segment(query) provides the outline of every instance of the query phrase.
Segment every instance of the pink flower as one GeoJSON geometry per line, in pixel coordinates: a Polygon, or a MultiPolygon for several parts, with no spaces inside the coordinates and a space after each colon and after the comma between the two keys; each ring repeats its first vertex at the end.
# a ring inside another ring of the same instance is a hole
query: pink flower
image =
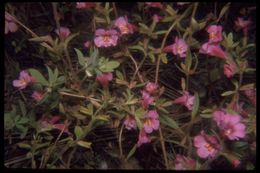
{"type": "Polygon", "coordinates": [[[7,13],[5,13],[5,34],[8,34],[8,32],[16,32],[18,29],[18,27],[11,15],[10,15],[7,13]]]}
{"type": "Polygon", "coordinates": [[[96,3],[94,2],[77,2],[76,4],[76,8],[80,9],[84,8],[95,7],[96,5],[96,3]]]}
{"type": "Polygon", "coordinates": [[[86,48],[90,48],[91,46],[91,42],[90,41],[86,41],[84,44],[85,49],[86,48]]]}
{"type": "Polygon", "coordinates": [[[236,74],[238,70],[236,65],[233,63],[226,63],[228,64],[224,64],[224,73],[227,78],[232,78],[230,77],[234,76],[235,72],[236,74]]]}
{"type": "Polygon", "coordinates": [[[129,130],[134,129],[136,129],[136,120],[133,118],[135,117],[129,116],[128,115],[124,122],[125,128],[129,130]]]}
{"type": "Polygon", "coordinates": [[[175,43],[171,45],[167,46],[162,50],[165,52],[171,52],[175,55],[179,55],[181,58],[185,58],[186,57],[186,53],[188,49],[188,45],[186,43],[183,39],[179,39],[177,36],[175,39],[175,43]]]}
{"type": "Polygon", "coordinates": [[[176,157],[175,162],[174,160],[175,166],[175,170],[194,170],[196,166],[196,164],[195,160],[188,158],[182,155],[177,154],[176,157]]]}
{"type": "Polygon", "coordinates": [[[44,117],[40,119],[40,124],[42,128],[47,128],[49,127],[60,130],[61,132],[64,128],[64,132],[68,134],[72,134],[68,131],[68,124],[67,126],[64,124],[58,123],[57,125],[56,121],[57,122],[62,118],[59,116],[54,116],[50,118],[48,117],[44,117]]]}
{"type": "Polygon", "coordinates": [[[232,164],[235,168],[239,166],[241,162],[239,161],[241,160],[236,159],[232,161],[232,164]]]}
{"type": "Polygon", "coordinates": [[[245,90],[244,93],[249,99],[254,106],[256,106],[256,90],[254,89],[247,89],[249,90],[245,90]]]}
{"type": "Polygon", "coordinates": [[[146,118],[144,122],[144,129],[147,134],[148,132],[148,134],[153,132],[153,130],[158,130],[159,128],[159,124],[158,113],[156,111],[152,110],[148,112],[146,116],[146,118]]]}
{"type": "Polygon", "coordinates": [[[204,134],[204,131],[202,131],[201,134],[194,137],[194,145],[197,149],[197,153],[199,157],[204,158],[204,159],[209,157],[213,158],[217,155],[218,151],[219,153],[220,145],[216,137],[215,136],[211,136],[204,134]]]}
{"type": "Polygon", "coordinates": [[[43,96],[43,93],[42,92],[34,91],[32,95],[31,96],[32,98],[38,102],[42,100],[43,96]]]}
{"type": "Polygon", "coordinates": [[[156,8],[163,9],[163,6],[161,2],[146,2],[144,3],[148,6],[146,7],[151,7],[156,8]]]}
{"type": "Polygon", "coordinates": [[[138,143],[137,141],[137,145],[139,148],[142,144],[151,142],[151,140],[149,136],[146,135],[148,134],[146,134],[144,129],[141,129],[139,134],[138,143]]]}
{"type": "Polygon", "coordinates": [[[217,124],[223,135],[227,137],[230,140],[237,140],[240,138],[244,138],[246,133],[245,130],[246,126],[240,122],[241,118],[239,115],[235,114],[230,114],[226,113],[223,111],[215,111],[213,114],[213,119],[217,124]]]}
{"type": "Polygon", "coordinates": [[[113,25],[119,29],[122,35],[126,34],[130,34],[129,33],[131,34],[134,33],[134,29],[132,24],[128,23],[128,19],[127,16],[123,16],[125,17],[120,17],[115,20],[113,24],[113,25]]]}
{"type": "Polygon", "coordinates": [[[245,36],[247,36],[249,26],[250,26],[252,22],[249,20],[245,20],[242,18],[238,17],[236,21],[235,20],[235,24],[238,29],[242,29],[245,36]]]}
{"type": "Polygon", "coordinates": [[[55,30],[56,34],[60,37],[61,40],[65,40],[70,34],[71,33],[69,29],[70,28],[65,27],[61,27],[55,30]]]}
{"type": "Polygon", "coordinates": [[[141,103],[144,108],[147,109],[149,105],[153,103],[154,102],[154,98],[151,96],[150,95],[150,94],[145,91],[141,91],[142,95],[142,98],[141,103]]]}
{"type": "Polygon", "coordinates": [[[211,56],[215,56],[221,58],[226,59],[227,54],[226,56],[226,54],[221,48],[218,44],[212,44],[208,42],[206,43],[204,43],[200,49],[199,52],[203,54],[207,54],[211,56]]]}
{"type": "Polygon", "coordinates": [[[148,93],[152,94],[157,90],[158,86],[157,84],[152,82],[148,82],[146,85],[145,89],[148,93]]]}
{"type": "Polygon", "coordinates": [[[97,76],[96,79],[103,87],[107,87],[109,83],[110,80],[111,82],[113,78],[113,74],[110,72],[108,73],[104,73],[100,75],[97,76]]]}
{"type": "Polygon", "coordinates": [[[33,77],[30,76],[27,71],[24,70],[20,72],[19,80],[14,80],[13,82],[13,86],[15,87],[19,87],[17,88],[22,89],[26,88],[26,86],[33,82],[34,82],[34,81],[33,77]]]}
{"type": "Polygon", "coordinates": [[[112,30],[97,29],[95,33],[95,37],[96,36],[94,40],[96,46],[99,47],[104,47],[115,46],[117,45],[118,37],[118,32],[116,30],[110,29],[112,30]]]}
{"type": "Polygon", "coordinates": [[[214,25],[209,26],[207,29],[208,34],[209,32],[209,43],[218,43],[222,41],[222,26],[214,25]]]}
{"type": "Polygon", "coordinates": [[[155,20],[156,23],[161,21],[163,18],[163,17],[156,14],[154,14],[152,18],[154,22],[155,20]]]}
{"type": "Polygon", "coordinates": [[[191,95],[190,95],[188,91],[184,91],[183,94],[184,95],[178,98],[173,101],[174,104],[181,104],[187,107],[188,110],[192,110],[192,108],[194,101],[195,97],[191,95]]]}

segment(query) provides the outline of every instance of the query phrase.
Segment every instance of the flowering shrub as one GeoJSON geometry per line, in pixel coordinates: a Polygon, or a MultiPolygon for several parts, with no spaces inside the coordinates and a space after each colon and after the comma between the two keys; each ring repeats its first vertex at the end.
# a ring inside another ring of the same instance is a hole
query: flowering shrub
{"type": "Polygon", "coordinates": [[[256,153],[256,102],[255,73],[255,4],[242,5],[238,3],[219,4],[215,3],[163,2],[119,3],[103,2],[43,3],[42,4],[34,3],[7,3],[5,7],[5,68],[5,108],[4,119],[5,167],[47,168],[120,169],[162,169],[185,170],[226,169],[254,169],[256,153]]]}

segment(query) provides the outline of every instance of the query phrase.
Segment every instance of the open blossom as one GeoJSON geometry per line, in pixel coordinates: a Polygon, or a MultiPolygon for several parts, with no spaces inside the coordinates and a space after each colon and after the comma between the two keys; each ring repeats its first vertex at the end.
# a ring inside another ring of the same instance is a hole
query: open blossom
{"type": "Polygon", "coordinates": [[[221,58],[226,59],[227,54],[226,56],[226,54],[218,44],[212,44],[208,42],[206,43],[204,43],[200,49],[199,52],[203,54],[207,54],[211,56],[215,56],[221,58]]]}
{"type": "Polygon", "coordinates": [[[118,37],[118,33],[117,31],[113,29],[107,30],[101,29],[97,29],[95,33],[95,37],[94,42],[97,47],[106,47],[115,46],[117,45],[118,37]]]}
{"type": "Polygon", "coordinates": [[[224,65],[224,73],[227,78],[232,78],[230,77],[234,76],[234,74],[238,72],[238,68],[237,68],[236,64],[232,63],[227,63],[225,64],[224,65]]]}
{"type": "Polygon", "coordinates": [[[223,111],[215,111],[213,114],[213,119],[217,124],[223,135],[227,137],[230,140],[237,140],[240,138],[244,138],[246,131],[245,133],[246,126],[240,122],[241,118],[240,115],[234,114],[229,114],[223,111]]]}
{"type": "Polygon", "coordinates": [[[134,33],[134,25],[130,24],[128,21],[128,20],[127,16],[123,16],[125,17],[120,17],[115,20],[113,24],[113,25],[119,29],[121,34],[123,35],[125,34],[129,34],[130,32],[130,34],[134,33]]]}
{"type": "Polygon", "coordinates": [[[19,80],[14,80],[13,82],[13,86],[15,87],[19,87],[17,88],[22,89],[26,88],[26,86],[35,81],[34,78],[29,75],[27,71],[23,70],[24,71],[21,71],[19,76],[19,80]]]}
{"type": "Polygon", "coordinates": [[[34,91],[31,96],[32,98],[38,102],[41,101],[43,97],[43,93],[42,92],[34,91]]]}
{"type": "Polygon", "coordinates": [[[80,9],[84,8],[95,7],[96,5],[96,3],[94,2],[77,2],[76,4],[76,8],[80,9]]]}
{"type": "Polygon", "coordinates": [[[144,108],[147,109],[151,103],[152,104],[154,101],[154,99],[150,94],[143,90],[142,92],[141,90],[142,96],[142,98],[141,103],[144,108]]]}
{"type": "Polygon", "coordinates": [[[125,128],[129,130],[137,128],[136,127],[136,120],[133,118],[135,117],[129,116],[125,119],[124,123],[125,127],[125,128]]]}
{"type": "Polygon", "coordinates": [[[158,130],[159,128],[159,124],[158,113],[154,110],[150,110],[146,115],[146,117],[144,121],[144,129],[146,133],[152,133],[154,129],[155,130],[158,130]]]}
{"type": "Polygon", "coordinates": [[[191,95],[190,95],[188,91],[184,91],[183,94],[184,95],[178,98],[173,101],[174,104],[181,104],[187,107],[188,110],[192,110],[192,108],[194,101],[195,97],[191,95]]]}
{"type": "Polygon", "coordinates": [[[214,158],[216,156],[220,149],[220,145],[219,142],[215,136],[210,136],[205,134],[203,130],[200,135],[195,136],[193,142],[194,142],[194,146],[197,148],[197,152],[198,156],[205,159],[206,158],[211,157],[209,158],[214,158]]]}
{"type": "Polygon", "coordinates": [[[254,106],[256,106],[256,90],[254,89],[247,89],[249,90],[245,90],[244,93],[249,99],[254,106]]]}
{"type": "Polygon", "coordinates": [[[157,84],[152,82],[148,82],[145,87],[145,89],[148,93],[152,94],[157,90],[158,86],[157,84]]]}
{"type": "Polygon", "coordinates": [[[7,13],[5,13],[5,34],[8,34],[8,32],[16,32],[18,30],[18,26],[17,25],[12,17],[13,16],[11,16],[7,13]]]}
{"type": "Polygon", "coordinates": [[[222,41],[222,26],[216,25],[212,25],[207,28],[207,32],[209,33],[209,43],[218,43],[222,41]]]}
{"type": "Polygon", "coordinates": [[[49,129],[50,128],[57,129],[61,131],[64,129],[64,133],[71,134],[68,129],[68,125],[66,126],[67,125],[60,123],[56,123],[62,118],[59,116],[54,116],[50,118],[48,117],[44,117],[39,120],[41,128],[45,128],[49,129]]]}
{"type": "Polygon", "coordinates": [[[175,39],[175,43],[171,45],[167,46],[162,50],[165,52],[171,52],[175,55],[177,55],[181,57],[181,58],[185,58],[186,57],[186,53],[188,49],[188,45],[186,43],[183,39],[179,39],[177,36],[175,39]]]}
{"type": "Polygon", "coordinates": [[[151,142],[151,140],[149,136],[148,137],[144,129],[141,129],[139,133],[138,142],[137,141],[137,145],[139,148],[142,144],[151,142]]]}
{"type": "Polygon", "coordinates": [[[59,27],[61,28],[57,28],[55,31],[56,33],[60,38],[61,40],[65,40],[70,34],[71,33],[69,29],[70,28],[64,27],[59,27]]]}
{"type": "Polygon", "coordinates": [[[247,36],[249,26],[250,26],[252,22],[249,20],[244,20],[244,19],[240,17],[239,16],[235,22],[235,24],[238,29],[242,29],[245,36],[247,36]]]}
{"type": "Polygon", "coordinates": [[[177,153],[176,158],[174,162],[175,164],[175,170],[194,170],[196,166],[196,161],[192,159],[191,159],[179,154],[178,155],[177,153]]]}
{"type": "Polygon", "coordinates": [[[97,76],[96,79],[103,87],[107,87],[109,83],[110,80],[111,82],[113,78],[113,74],[110,72],[108,73],[104,73],[100,75],[97,76]]]}
{"type": "Polygon", "coordinates": [[[150,7],[162,9],[163,7],[162,3],[160,2],[146,2],[144,3],[148,6],[146,7],[150,7]]]}

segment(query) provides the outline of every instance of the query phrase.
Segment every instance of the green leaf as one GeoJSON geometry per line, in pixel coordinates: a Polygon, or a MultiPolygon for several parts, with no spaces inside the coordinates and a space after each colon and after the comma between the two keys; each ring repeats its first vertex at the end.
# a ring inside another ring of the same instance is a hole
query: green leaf
{"type": "Polygon", "coordinates": [[[200,114],[201,117],[206,118],[212,118],[212,114],[200,114]]]}
{"type": "Polygon", "coordinates": [[[127,47],[132,50],[139,50],[145,54],[145,50],[144,50],[143,46],[139,45],[136,45],[132,46],[127,47]]]}
{"type": "Polygon", "coordinates": [[[134,145],[134,146],[130,151],[127,156],[126,161],[134,154],[137,148],[137,144],[134,145]]]}
{"type": "Polygon", "coordinates": [[[22,114],[22,116],[26,116],[27,110],[26,112],[26,108],[24,102],[19,99],[19,101],[18,99],[20,109],[22,114]]]}
{"type": "Polygon", "coordinates": [[[206,109],[201,112],[202,113],[211,113],[212,111],[212,109],[206,109]]]}
{"type": "Polygon", "coordinates": [[[86,62],[83,54],[79,49],[74,48],[75,52],[76,51],[78,58],[79,63],[81,66],[85,66],[86,62]]]}
{"type": "Polygon", "coordinates": [[[118,79],[123,80],[124,80],[124,76],[123,75],[120,71],[116,70],[116,75],[118,79]]]}
{"type": "Polygon", "coordinates": [[[255,166],[250,162],[248,162],[246,166],[246,169],[249,170],[254,170],[255,168],[255,166]]]}
{"type": "Polygon", "coordinates": [[[185,60],[185,64],[187,72],[189,72],[192,64],[192,58],[191,53],[189,50],[187,56],[185,60]]]}
{"type": "Polygon", "coordinates": [[[89,142],[88,142],[80,140],[81,141],[77,141],[77,144],[85,148],[90,149],[91,148],[91,144],[93,143],[89,142]]]}
{"type": "Polygon", "coordinates": [[[146,25],[142,23],[138,23],[139,26],[145,30],[149,31],[149,27],[146,25]]]}
{"type": "Polygon", "coordinates": [[[143,126],[143,124],[138,116],[135,116],[135,118],[137,125],[138,129],[141,130],[143,126]]]}
{"type": "Polygon", "coordinates": [[[48,86],[49,84],[49,83],[45,78],[38,70],[32,68],[28,70],[32,76],[33,77],[37,80],[35,81],[45,86],[48,86]]]}
{"type": "Polygon", "coordinates": [[[230,6],[230,2],[226,4],[222,9],[217,20],[217,22],[222,18],[225,13],[226,13],[230,6]]]}
{"type": "Polygon", "coordinates": [[[20,124],[25,124],[29,122],[29,119],[26,117],[21,117],[17,123],[20,124]]]}
{"type": "Polygon", "coordinates": [[[231,95],[237,92],[235,91],[227,91],[223,93],[222,92],[221,96],[226,96],[231,95]]]}
{"type": "Polygon", "coordinates": [[[31,148],[32,147],[28,144],[24,143],[17,143],[18,147],[23,149],[27,149],[30,150],[31,148]]]}
{"type": "Polygon", "coordinates": [[[155,32],[158,36],[159,35],[167,33],[167,30],[163,30],[155,32]]]}
{"type": "Polygon", "coordinates": [[[161,114],[159,117],[160,123],[164,124],[174,129],[178,129],[179,127],[176,121],[169,117],[165,115],[161,114]]]}
{"type": "Polygon", "coordinates": [[[50,69],[47,65],[48,74],[49,78],[49,83],[52,85],[55,81],[54,82],[55,78],[53,71],[52,73],[51,67],[50,69]]]}
{"type": "Polygon", "coordinates": [[[74,132],[76,136],[76,138],[78,141],[83,134],[83,131],[81,127],[79,126],[75,126],[74,132]]]}
{"type": "Polygon", "coordinates": [[[99,69],[103,72],[110,72],[114,71],[114,69],[118,67],[120,64],[119,62],[115,61],[110,61],[100,66],[99,69]]]}
{"type": "Polygon", "coordinates": [[[195,117],[195,116],[197,113],[199,109],[200,102],[199,97],[197,91],[194,96],[195,96],[195,97],[192,109],[192,115],[191,113],[192,117],[192,121],[195,117]]]}
{"type": "Polygon", "coordinates": [[[65,47],[67,47],[69,42],[74,38],[79,35],[79,31],[78,33],[75,33],[68,36],[64,42],[65,47]]]}
{"type": "Polygon", "coordinates": [[[155,57],[153,53],[151,52],[149,52],[148,55],[151,60],[152,63],[156,62],[155,61],[155,57]]]}
{"type": "Polygon", "coordinates": [[[161,54],[159,55],[163,63],[166,64],[168,63],[168,59],[167,58],[166,53],[161,54]]]}
{"type": "Polygon", "coordinates": [[[14,120],[13,120],[10,112],[8,113],[4,113],[4,128],[7,130],[9,130],[14,128],[15,124],[14,120]]]}

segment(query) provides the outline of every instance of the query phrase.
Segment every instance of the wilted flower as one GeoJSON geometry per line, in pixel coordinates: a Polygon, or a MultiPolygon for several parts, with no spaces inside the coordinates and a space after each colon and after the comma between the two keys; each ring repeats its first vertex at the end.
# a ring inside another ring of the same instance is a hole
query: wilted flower
{"type": "Polygon", "coordinates": [[[218,44],[212,44],[208,42],[206,43],[204,43],[200,49],[200,51],[199,52],[203,54],[207,54],[211,56],[215,56],[221,58],[226,59],[227,54],[226,56],[226,54],[221,48],[218,44]]]}
{"type": "Polygon", "coordinates": [[[42,92],[34,91],[31,96],[32,98],[38,102],[41,101],[43,97],[43,93],[42,92]]]}
{"type": "Polygon", "coordinates": [[[23,89],[28,85],[33,82],[34,82],[34,81],[33,77],[30,76],[27,71],[24,70],[20,72],[19,80],[15,80],[13,81],[13,85],[14,87],[18,87],[19,89],[23,89]]]}
{"type": "Polygon", "coordinates": [[[97,29],[95,33],[95,37],[96,36],[94,40],[96,46],[99,47],[105,47],[116,46],[117,44],[118,37],[118,33],[117,31],[113,29],[107,30],[101,29],[97,29]]]}
{"type": "Polygon", "coordinates": [[[148,6],[147,7],[159,8],[162,9],[163,7],[162,3],[160,2],[146,2],[144,3],[148,6]]]}
{"type": "Polygon", "coordinates": [[[174,160],[175,164],[175,170],[194,170],[196,166],[196,164],[195,160],[188,158],[182,155],[177,154],[176,157],[175,162],[174,160]]]}
{"type": "Polygon", "coordinates": [[[235,24],[238,29],[242,29],[245,36],[247,36],[249,26],[250,26],[252,22],[249,20],[244,20],[244,19],[240,17],[239,16],[235,22],[235,24]]]}
{"type": "Polygon", "coordinates": [[[244,102],[240,102],[238,105],[238,103],[234,101],[235,102],[231,102],[229,105],[230,108],[235,111],[239,114],[244,117],[247,117],[248,115],[248,114],[243,108],[244,102]]]}
{"type": "Polygon", "coordinates": [[[183,94],[184,95],[178,98],[173,101],[174,104],[181,104],[187,107],[188,110],[192,110],[192,108],[194,101],[195,97],[191,95],[190,95],[188,91],[184,91],[183,94]]]}
{"type": "Polygon", "coordinates": [[[177,36],[175,39],[175,43],[171,45],[167,46],[162,50],[165,52],[171,52],[175,55],[179,55],[181,58],[185,58],[186,57],[186,53],[188,49],[188,45],[186,43],[183,39],[179,39],[177,36]]]}
{"type": "Polygon", "coordinates": [[[61,40],[65,40],[70,34],[71,33],[69,29],[70,28],[64,27],[59,27],[61,28],[57,28],[55,31],[55,33],[59,36],[61,40]]]}
{"type": "Polygon", "coordinates": [[[100,75],[97,76],[96,79],[103,87],[107,87],[109,83],[110,80],[111,82],[113,78],[113,74],[110,72],[108,73],[104,73],[100,75]]]}
{"type": "Polygon", "coordinates": [[[5,13],[5,34],[8,34],[8,32],[16,32],[18,29],[18,27],[11,15],[10,15],[7,13],[5,13]]]}
{"type": "Polygon", "coordinates": [[[231,78],[234,74],[238,72],[238,70],[236,64],[232,63],[228,63],[224,64],[224,73],[227,78],[231,78]]]}
{"type": "Polygon", "coordinates": [[[220,145],[216,137],[215,136],[211,136],[204,134],[204,131],[202,131],[201,134],[194,137],[194,145],[197,149],[197,153],[199,157],[204,158],[204,159],[210,157],[210,158],[214,158],[216,156],[220,149],[220,145]]]}
{"type": "Polygon", "coordinates": [[[138,140],[137,145],[139,148],[142,144],[151,142],[151,140],[149,136],[146,135],[148,134],[146,134],[144,129],[141,129],[139,133],[139,137],[138,140]]]}
{"type": "Polygon", "coordinates": [[[150,97],[150,94],[143,90],[142,92],[141,90],[142,96],[142,100],[141,101],[142,105],[146,110],[150,104],[153,103],[154,99],[151,95],[150,97]]]}
{"type": "Polygon", "coordinates": [[[148,111],[148,113],[146,115],[146,119],[144,121],[144,129],[146,133],[152,133],[153,130],[158,130],[159,128],[159,124],[158,113],[154,110],[150,110],[152,111],[148,111]]]}
{"type": "Polygon", "coordinates": [[[124,122],[125,128],[129,130],[137,128],[136,127],[136,122],[135,118],[131,116],[127,116],[127,117],[124,122]]]}
{"type": "Polygon", "coordinates": [[[134,33],[134,28],[132,24],[128,23],[128,20],[127,16],[123,16],[125,17],[120,17],[115,20],[113,24],[113,25],[119,29],[122,35],[126,34],[130,34],[129,33],[131,34],[134,33]]]}
{"type": "Polygon", "coordinates": [[[209,33],[209,43],[218,43],[222,41],[222,26],[216,25],[212,25],[207,28],[207,32],[209,33]]]}
{"type": "Polygon", "coordinates": [[[145,87],[145,89],[148,93],[152,94],[157,90],[158,86],[157,84],[152,82],[148,82],[145,87]]]}
{"type": "Polygon", "coordinates": [[[247,89],[249,90],[245,90],[244,93],[249,99],[254,106],[256,106],[256,90],[254,89],[247,89]]]}
{"type": "Polygon", "coordinates": [[[77,2],[76,4],[76,8],[80,8],[78,9],[84,8],[95,7],[96,5],[96,3],[94,2],[77,2]]]}
{"type": "Polygon", "coordinates": [[[215,111],[213,114],[213,119],[217,124],[223,135],[227,137],[230,140],[237,140],[240,138],[244,138],[245,136],[245,130],[246,126],[240,122],[241,118],[239,115],[235,114],[229,114],[223,111],[215,111]]]}

